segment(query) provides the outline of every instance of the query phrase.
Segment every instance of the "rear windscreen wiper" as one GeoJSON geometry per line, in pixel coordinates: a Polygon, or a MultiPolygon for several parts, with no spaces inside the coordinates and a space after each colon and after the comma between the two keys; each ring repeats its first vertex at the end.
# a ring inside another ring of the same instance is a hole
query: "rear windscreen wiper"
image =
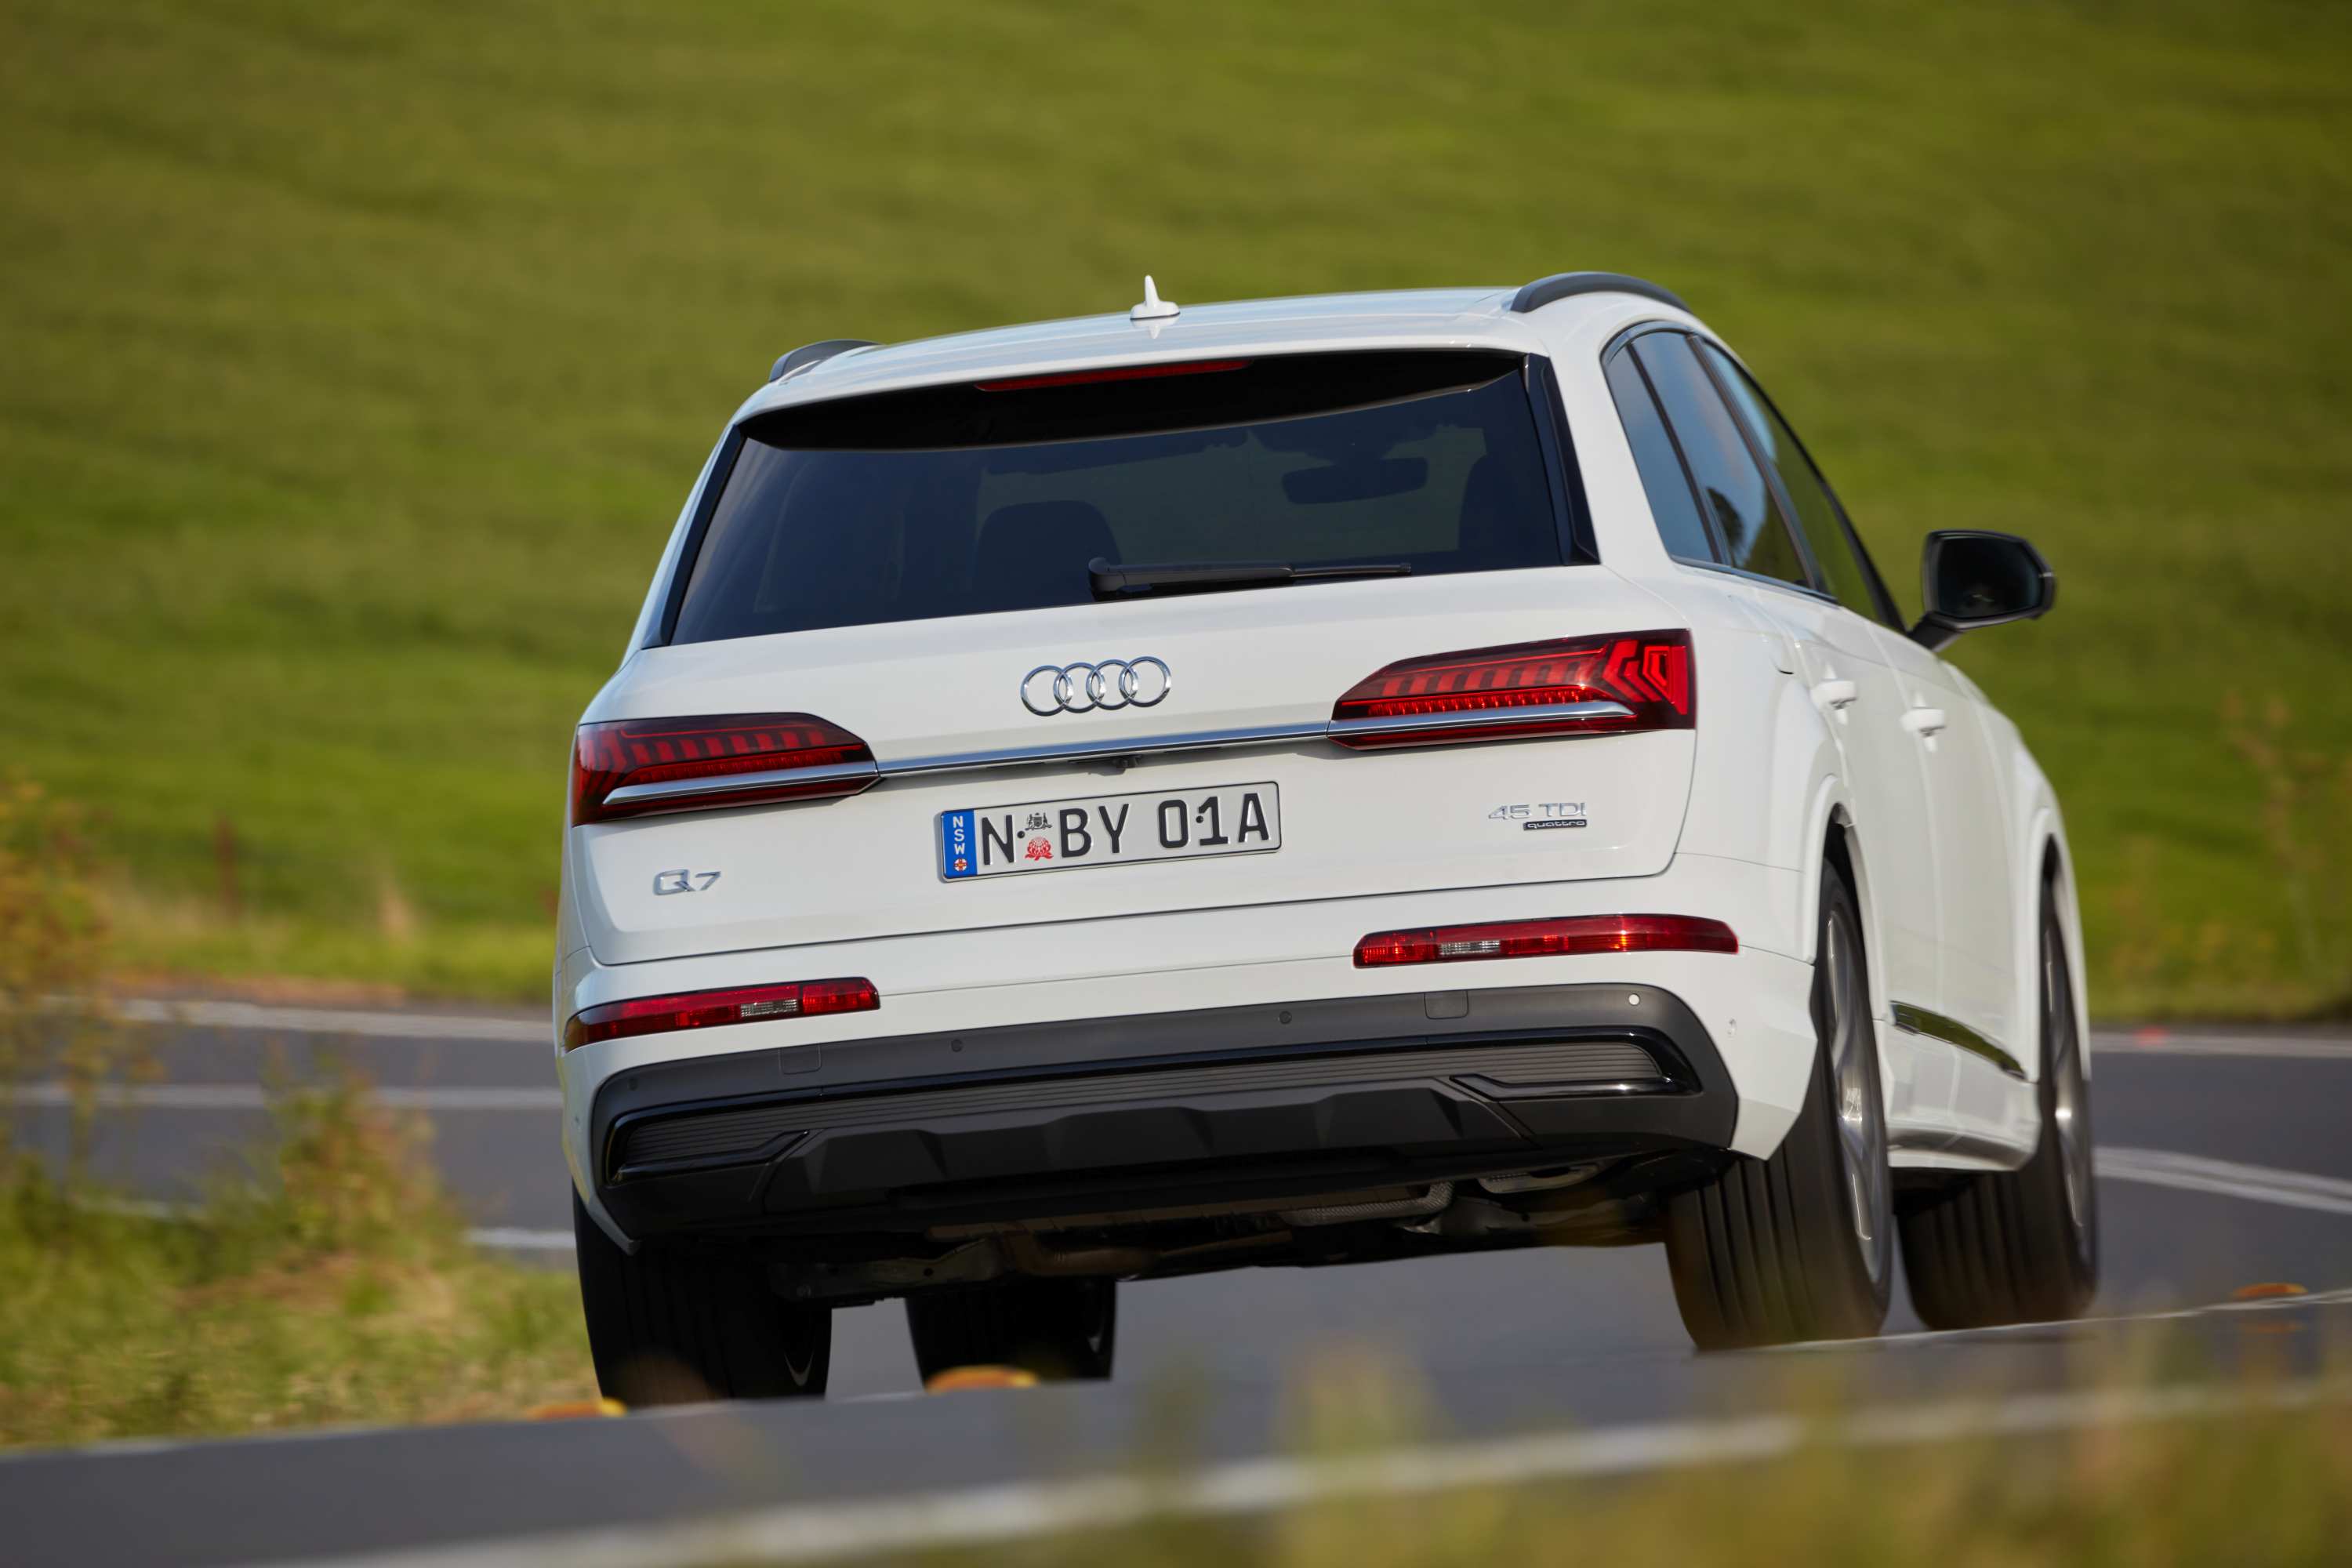
{"type": "Polygon", "coordinates": [[[1410,575],[1412,567],[1402,562],[1297,567],[1282,563],[1226,563],[1116,564],[1099,556],[1088,563],[1092,594],[1099,600],[1158,594],[1212,592],[1297,582],[1410,575]]]}

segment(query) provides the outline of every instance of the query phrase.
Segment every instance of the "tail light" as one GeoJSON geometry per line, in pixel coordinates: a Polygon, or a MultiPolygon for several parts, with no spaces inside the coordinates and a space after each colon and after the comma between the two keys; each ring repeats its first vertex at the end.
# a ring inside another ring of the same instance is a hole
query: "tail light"
{"type": "Polygon", "coordinates": [[[1685,951],[1737,953],[1738,939],[1727,924],[1711,919],[1672,915],[1639,914],[1569,917],[1389,931],[1366,936],[1355,946],[1354,963],[1360,968],[1496,959],[1664,951],[1685,951]]]}
{"type": "Polygon", "coordinates": [[[583,725],[576,737],[572,779],[572,817],[575,825],[630,816],[858,794],[879,778],[872,752],[862,740],[833,724],[803,713],[626,721],[583,725]]]}
{"type": "Polygon", "coordinates": [[[1253,362],[1244,358],[1169,363],[1045,374],[976,383],[976,390],[989,393],[1050,388],[1104,383],[1233,372],[1247,367],[1253,362]]]}
{"type": "Polygon", "coordinates": [[[1695,721],[1695,690],[1689,633],[1674,629],[1513,645],[1412,658],[1387,666],[1351,688],[1336,704],[1328,733],[1340,745],[1360,749],[1507,740],[1535,736],[1693,728],[1695,721]]]}
{"type": "Polygon", "coordinates": [[[868,979],[851,978],[717,989],[629,1000],[589,1007],[566,1022],[562,1041],[565,1051],[604,1040],[650,1034],[804,1016],[875,1010],[879,1006],[878,993],[868,979]]]}

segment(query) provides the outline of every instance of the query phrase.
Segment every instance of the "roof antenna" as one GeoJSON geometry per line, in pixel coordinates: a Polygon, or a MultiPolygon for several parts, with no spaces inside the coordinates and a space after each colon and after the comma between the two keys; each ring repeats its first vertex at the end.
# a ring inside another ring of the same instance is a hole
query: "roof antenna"
{"type": "Polygon", "coordinates": [[[1180,314],[1180,306],[1175,302],[1162,300],[1158,293],[1153,278],[1147,274],[1144,282],[1144,299],[1130,310],[1130,320],[1138,321],[1171,318],[1180,314]]]}

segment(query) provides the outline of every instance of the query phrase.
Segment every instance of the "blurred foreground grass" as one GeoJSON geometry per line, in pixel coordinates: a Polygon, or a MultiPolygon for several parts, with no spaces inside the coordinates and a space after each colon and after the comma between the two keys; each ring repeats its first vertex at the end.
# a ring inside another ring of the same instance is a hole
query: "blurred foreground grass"
{"type": "Polygon", "coordinates": [[[274,1134],[244,1168],[215,1171],[205,1200],[174,1212],[129,1201],[92,1182],[86,1155],[105,1088],[146,1075],[142,1033],[110,1023],[98,989],[106,968],[106,932],[87,893],[77,813],[21,784],[0,795],[0,1447],[59,1445],[121,1436],[232,1435],[325,1424],[407,1422],[517,1415],[533,1404],[594,1394],[575,1282],[568,1270],[530,1269],[476,1250],[436,1174],[422,1119],[392,1114],[357,1080],[279,1088],[274,1098],[274,1134]],[[16,1089],[53,1081],[68,1088],[74,1133],[61,1165],[15,1147],[16,1089]]]}
{"type": "MultiPolygon", "coordinates": [[[[1165,1518],[1128,1529],[1076,1532],[984,1550],[931,1552],[902,1560],[935,1568],[1015,1563],[1024,1568],[1582,1568],[1582,1564],[1801,1564],[1834,1568],[1936,1563],[1948,1568],[2317,1568],[2344,1563],[2352,1531],[2352,1405],[2342,1402],[2291,1411],[2254,1410],[2188,1420],[2104,1426],[2049,1436],[1853,1447],[1825,1440],[1834,1426],[1825,1405],[1817,1438],[1785,1458],[1568,1481],[1437,1491],[1347,1492],[1263,1518],[1165,1518]]],[[[1355,1412],[1325,1434],[1324,1453],[1366,1452],[1365,1384],[1354,1380],[1339,1405],[1355,1412]]]]}
{"type": "Polygon", "coordinates": [[[51,1446],[133,1436],[232,1436],[323,1425],[407,1423],[514,1416],[539,1403],[594,1395],[575,1282],[568,1270],[532,1269],[475,1250],[436,1186],[416,1134],[351,1085],[289,1092],[278,1101],[278,1134],[254,1182],[224,1182],[211,1200],[170,1218],[147,1216],[17,1156],[0,1171],[0,1446],[51,1446]]]}
{"type": "Polygon", "coordinates": [[[1626,268],[1674,285],[1748,354],[1825,461],[1904,597],[1927,529],[1984,525],[2033,535],[2064,584],[2052,618],[1964,640],[1957,656],[2022,723],[2069,807],[2102,1012],[2300,1014],[2352,999],[2352,571],[2342,540],[2352,421],[2352,8],[2295,2],[1923,7],[1894,0],[1329,7],[848,4],[222,0],[0,1],[0,714],[13,763],[94,809],[126,964],[151,972],[308,974],[448,993],[536,994],[543,981],[567,729],[614,661],[677,503],[725,416],[784,347],[842,333],[892,339],[1125,306],[1148,268],[1178,300],[1526,279],[1569,267],[1626,268]]]}

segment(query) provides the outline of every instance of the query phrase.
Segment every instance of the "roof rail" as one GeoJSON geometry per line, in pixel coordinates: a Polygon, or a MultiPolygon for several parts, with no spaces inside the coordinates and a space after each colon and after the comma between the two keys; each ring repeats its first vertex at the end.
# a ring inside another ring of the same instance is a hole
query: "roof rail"
{"type": "Polygon", "coordinates": [[[1580,271],[1553,274],[1523,286],[1513,298],[1508,309],[1515,313],[1528,313],[1564,298],[1585,293],[1621,292],[1650,299],[1686,311],[1690,309],[1681,298],[1659,285],[1625,274],[1599,271],[1580,271]]]}
{"type": "Polygon", "coordinates": [[[778,358],[773,363],[768,381],[772,383],[849,350],[876,345],[868,340],[836,339],[814,342],[797,348],[778,358]]]}

